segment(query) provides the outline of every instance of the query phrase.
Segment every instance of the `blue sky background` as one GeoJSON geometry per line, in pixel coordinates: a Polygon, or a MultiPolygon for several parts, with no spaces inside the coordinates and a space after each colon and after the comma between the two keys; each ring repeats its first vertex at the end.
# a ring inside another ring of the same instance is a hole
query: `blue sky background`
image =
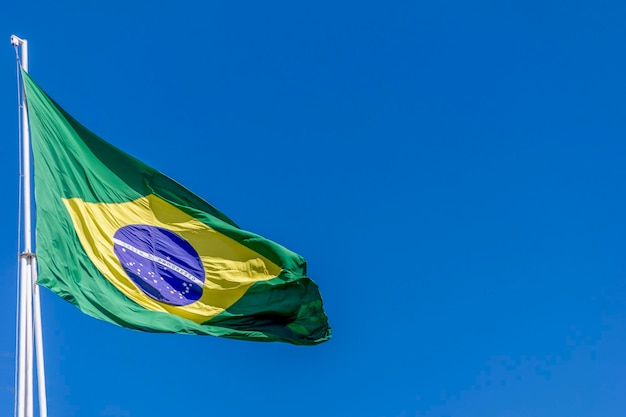
{"type": "Polygon", "coordinates": [[[15,64],[9,38],[12,32],[30,41],[30,74],[68,111],[103,138],[188,186],[244,227],[282,244],[308,258],[310,274],[320,286],[334,333],[332,341],[315,347],[254,343],[215,338],[138,333],[87,317],[43,288],[42,295],[49,415],[85,417],[205,416],[520,417],[626,416],[626,228],[624,184],[626,180],[626,60],[624,51],[626,3],[618,1],[567,1],[302,2],[106,1],[6,2],[0,18],[5,44],[0,67],[0,124],[5,151],[0,154],[0,186],[5,196],[0,213],[0,283],[0,415],[12,415],[14,378],[18,152],[15,64]]]}

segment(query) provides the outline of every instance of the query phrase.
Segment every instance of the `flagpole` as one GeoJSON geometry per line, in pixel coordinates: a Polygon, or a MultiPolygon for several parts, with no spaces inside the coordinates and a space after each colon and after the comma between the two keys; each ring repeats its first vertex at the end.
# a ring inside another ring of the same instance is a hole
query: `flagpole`
{"type": "MultiPolygon", "coordinates": [[[[23,250],[20,256],[20,271],[19,330],[18,393],[17,417],[33,417],[34,374],[33,369],[34,350],[33,336],[35,336],[37,361],[37,368],[40,417],[47,417],[47,407],[45,393],[45,384],[41,322],[40,298],[36,282],[37,273],[35,255],[32,250],[31,174],[30,137],[28,114],[25,94],[22,94],[21,113],[22,145],[23,192],[23,250]],[[33,335],[33,324],[35,334],[33,335]]],[[[21,48],[21,66],[24,71],[28,73],[28,42],[14,35],[10,38],[12,45],[21,48]]]]}
{"type": "Polygon", "coordinates": [[[19,327],[18,332],[19,338],[17,380],[17,417],[25,417],[26,399],[26,336],[25,332],[26,324],[26,306],[25,299],[26,288],[25,272],[27,268],[27,260],[25,256],[20,255],[20,261],[19,304],[19,327]]]}
{"type": "Polygon", "coordinates": [[[30,251],[25,250],[24,255],[26,258],[26,266],[24,275],[25,301],[26,306],[25,310],[26,314],[26,325],[25,329],[26,341],[25,379],[26,383],[26,404],[25,416],[29,417],[33,416],[33,380],[34,376],[33,369],[33,307],[32,303],[33,299],[32,294],[32,259],[28,254],[30,251]]]}
{"type": "Polygon", "coordinates": [[[38,273],[37,268],[37,261],[36,257],[33,257],[32,261],[32,279],[34,283],[33,287],[34,303],[34,320],[35,332],[37,373],[38,387],[38,395],[39,413],[40,417],[47,417],[47,405],[44,368],[43,341],[42,334],[41,313],[39,287],[37,280],[38,273]]]}

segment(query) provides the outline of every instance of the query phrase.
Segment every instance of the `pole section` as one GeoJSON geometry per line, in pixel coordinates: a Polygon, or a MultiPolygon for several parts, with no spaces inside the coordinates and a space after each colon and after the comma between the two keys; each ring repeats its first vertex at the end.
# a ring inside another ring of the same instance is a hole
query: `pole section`
{"type": "Polygon", "coordinates": [[[26,253],[26,269],[24,277],[25,277],[26,297],[26,327],[25,331],[26,335],[26,410],[25,417],[33,417],[33,394],[34,388],[33,355],[34,351],[33,346],[33,295],[32,291],[33,287],[32,278],[32,257],[26,253]]]}
{"type": "Polygon", "coordinates": [[[25,417],[26,401],[26,334],[25,330],[26,326],[26,303],[24,299],[27,291],[26,285],[25,273],[27,269],[27,260],[25,256],[20,255],[19,268],[20,266],[19,299],[19,324],[18,335],[19,339],[18,356],[18,374],[17,417],[25,417]]]}
{"type": "MultiPolygon", "coordinates": [[[[18,417],[33,417],[33,382],[34,378],[33,369],[33,273],[32,233],[31,194],[30,133],[25,94],[22,94],[21,112],[22,132],[22,159],[23,178],[22,182],[23,210],[23,250],[20,256],[20,270],[19,331],[18,392],[18,406],[17,411],[18,417]]],[[[28,72],[28,42],[13,35],[11,41],[13,45],[21,47],[21,63],[23,71],[28,72]]]]}
{"type": "Polygon", "coordinates": [[[38,387],[38,395],[39,413],[40,417],[47,417],[47,404],[45,378],[44,367],[43,342],[42,335],[42,326],[39,288],[37,281],[38,272],[37,267],[37,261],[36,257],[33,257],[32,262],[32,271],[31,273],[34,285],[33,288],[34,294],[34,317],[36,352],[37,373],[38,387]]]}
{"type": "MultiPolygon", "coordinates": [[[[31,194],[30,149],[30,135],[28,119],[28,108],[27,110],[25,95],[23,95],[22,114],[23,163],[24,177],[24,187],[23,196],[24,202],[23,206],[24,212],[24,253],[30,253],[32,249],[31,194]]],[[[21,48],[22,52],[21,57],[23,70],[28,73],[28,42],[25,40],[21,40],[21,48]]]]}
{"type": "MultiPolygon", "coordinates": [[[[22,120],[22,137],[23,179],[23,199],[24,245],[23,251],[29,254],[32,250],[32,231],[31,202],[31,186],[30,163],[30,135],[28,119],[28,111],[24,94],[22,94],[21,112],[22,120]]],[[[14,35],[11,38],[12,45],[21,46],[21,66],[24,71],[28,73],[28,44],[27,40],[21,39],[14,35]]]]}
{"type": "MultiPolygon", "coordinates": [[[[33,341],[32,278],[32,241],[31,188],[30,137],[28,111],[25,96],[23,93],[22,117],[23,161],[24,178],[23,183],[24,189],[23,193],[24,223],[24,253],[27,259],[26,271],[24,275],[26,283],[25,303],[26,305],[26,377],[26,417],[33,417],[33,350],[33,341]]],[[[25,39],[21,41],[21,52],[22,68],[28,73],[28,43],[25,39]]]]}

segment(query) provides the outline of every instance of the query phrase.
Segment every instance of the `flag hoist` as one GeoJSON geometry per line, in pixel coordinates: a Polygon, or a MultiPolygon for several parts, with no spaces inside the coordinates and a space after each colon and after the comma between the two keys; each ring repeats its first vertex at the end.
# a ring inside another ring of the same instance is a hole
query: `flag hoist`
{"type": "MultiPolygon", "coordinates": [[[[40,304],[39,289],[37,283],[37,260],[33,249],[32,228],[32,210],[31,206],[32,196],[30,137],[26,100],[22,83],[20,89],[21,149],[21,169],[20,176],[21,180],[22,232],[19,259],[18,341],[17,382],[15,413],[16,417],[33,417],[34,369],[33,370],[34,356],[36,355],[39,413],[40,417],[47,417],[47,413],[40,304]]],[[[24,72],[28,72],[28,42],[14,35],[11,38],[11,44],[15,47],[19,65],[24,72]]]]}

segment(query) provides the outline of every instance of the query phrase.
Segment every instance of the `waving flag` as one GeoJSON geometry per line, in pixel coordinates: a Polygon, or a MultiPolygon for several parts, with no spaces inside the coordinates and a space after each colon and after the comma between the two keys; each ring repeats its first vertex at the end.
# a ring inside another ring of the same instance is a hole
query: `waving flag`
{"type": "Polygon", "coordinates": [[[80,124],[52,100],[27,74],[23,73],[32,137],[37,224],[36,228],[39,283],[75,305],[87,314],[122,326],[145,331],[199,334],[260,341],[280,341],[307,345],[320,343],[330,338],[330,330],[317,286],[306,274],[306,262],[302,257],[263,237],[241,229],[232,221],[205,201],[171,179],[101,139],[80,124]]]}

